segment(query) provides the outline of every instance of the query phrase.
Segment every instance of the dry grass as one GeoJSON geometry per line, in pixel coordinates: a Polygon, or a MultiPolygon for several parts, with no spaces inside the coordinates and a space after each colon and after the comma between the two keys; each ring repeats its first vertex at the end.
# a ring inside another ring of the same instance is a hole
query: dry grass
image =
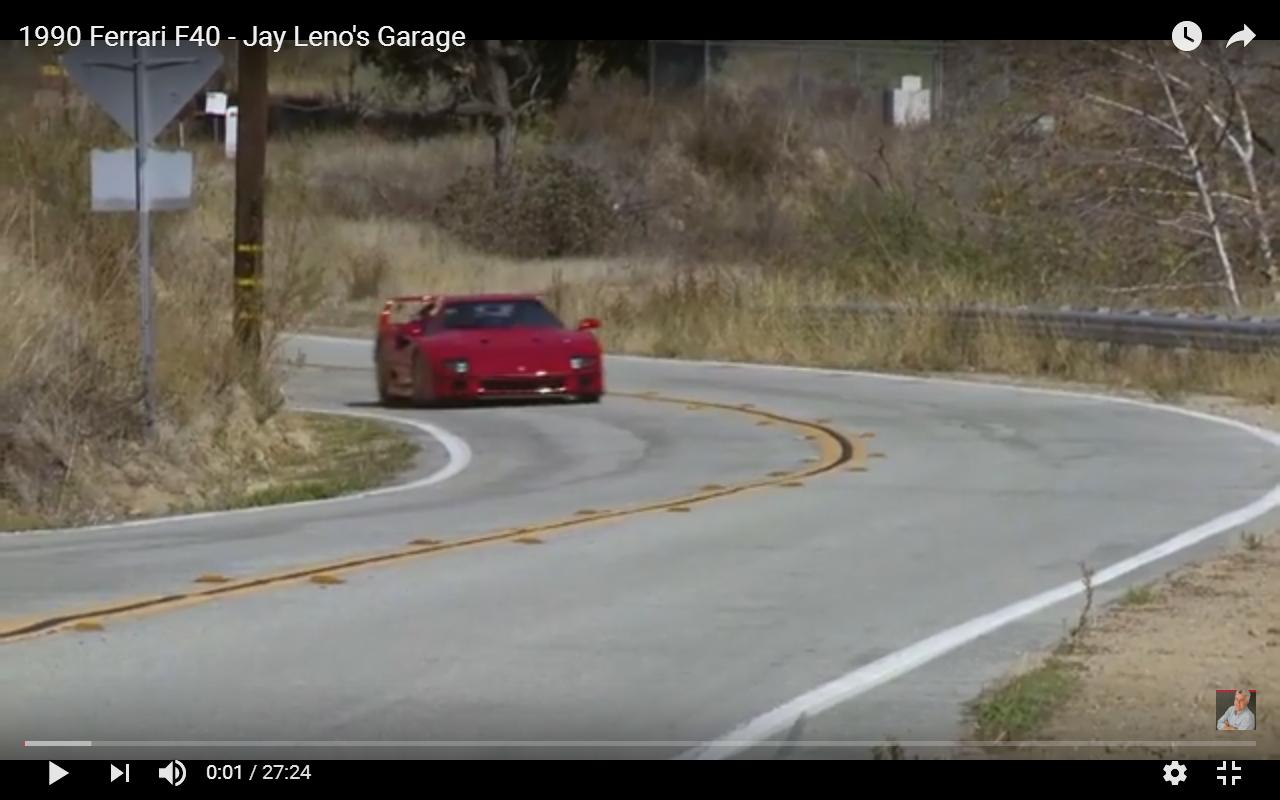
{"type": "Polygon", "coordinates": [[[247,507],[323,499],[354,493],[384,484],[410,466],[418,450],[400,431],[376,421],[352,419],[328,415],[303,414],[294,416],[311,446],[298,448],[277,458],[249,484],[236,486],[217,504],[221,507],[247,507]]]}
{"type": "MultiPolygon", "coordinates": [[[[328,47],[297,47],[287,43],[279,53],[274,53],[269,61],[271,90],[274,94],[329,102],[376,103],[380,106],[393,105],[408,108],[414,101],[413,93],[389,83],[373,66],[360,62],[358,48],[328,47]]],[[[225,48],[232,51],[236,44],[232,43],[225,48]]]]}
{"type": "MultiPolygon", "coordinates": [[[[538,291],[568,323],[589,316],[602,319],[601,338],[610,352],[698,359],[780,363],[837,368],[903,372],[992,373],[1105,386],[1144,392],[1171,402],[1190,392],[1225,395],[1268,404],[1280,403],[1280,354],[1239,355],[1033,338],[995,323],[978,328],[952,324],[926,312],[925,308],[979,302],[1016,304],[1018,299],[958,282],[935,282],[931,290],[902,298],[886,292],[877,298],[904,304],[909,312],[896,317],[828,316],[802,311],[848,295],[839,275],[712,265],[684,268],[669,260],[577,260],[522,262],[470,253],[437,233],[398,240],[386,226],[378,241],[390,261],[383,292],[538,291]]],[[[377,312],[377,301],[351,302],[338,298],[316,309],[310,320],[314,326],[366,330],[377,312]]]]}
{"type": "MultiPolygon", "coordinates": [[[[1280,356],[1190,352],[1030,338],[994,324],[977,330],[955,325],[923,312],[890,318],[823,316],[796,309],[825,304],[840,293],[836,279],[701,270],[664,281],[651,281],[625,287],[589,285],[552,287],[548,294],[565,317],[598,316],[605,322],[601,333],[610,351],[676,357],[786,363],[839,368],[918,372],[996,372],[1145,390],[1167,400],[1189,391],[1231,395],[1268,404],[1280,403],[1280,356]]],[[[920,308],[961,300],[954,292],[913,298],[909,301],[920,308]]]]}
{"type": "Polygon", "coordinates": [[[308,321],[315,325],[366,327],[375,317],[382,297],[401,294],[482,292],[487,291],[542,292],[560,283],[603,285],[620,285],[638,270],[655,270],[663,274],[670,268],[662,262],[638,263],[623,259],[565,259],[526,261],[479,253],[462,246],[432,226],[385,219],[353,220],[330,217],[326,224],[315,226],[319,243],[307,264],[323,277],[326,292],[307,313],[308,321]]]}
{"type": "Polygon", "coordinates": [[[310,209],[353,219],[373,218],[415,221],[427,219],[447,189],[464,175],[469,167],[488,166],[492,159],[491,145],[482,136],[448,136],[425,141],[392,141],[351,133],[334,133],[272,141],[272,161],[294,160],[314,192],[310,209]]]}
{"type": "Polygon", "coordinates": [[[325,415],[281,413],[261,423],[250,414],[251,404],[243,395],[229,410],[215,406],[184,429],[171,432],[151,447],[134,442],[111,446],[90,442],[85,445],[84,454],[64,482],[61,504],[24,503],[22,513],[12,503],[0,505],[0,532],[171,514],[250,507],[331,498],[385,484],[412,464],[417,449],[401,432],[380,423],[325,415]]]}
{"type": "MultiPolygon", "coordinates": [[[[10,528],[37,522],[72,523],[164,510],[197,501],[207,493],[206,479],[270,461],[273,453],[290,449],[291,427],[273,418],[282,401],[276,376],[266,367],[269,351],[259,363],[242,362],[231,336],[231,223],[230,164],[208,151],[199,152],[196,208],[187,213],[154,215],[153,244],[159,421],[155,441],[142,441],[135,233],[132,215],[91,213],[88,200],[89,149],[124,144],[98,111],[77,106],[55,112],[37,108],[14,109],[1,122],[6,143],[0,154],[0,332],[0,514],[10,528]]],[[[267,345],[277,330],[294,327],[317,282],[306,280],[306,232],[286,221],[268,230],[268,268],[278,275],[267,296],[267,345]]],[[[284,174],[275,180],[287,200],[293,175],[284,174]]]]}

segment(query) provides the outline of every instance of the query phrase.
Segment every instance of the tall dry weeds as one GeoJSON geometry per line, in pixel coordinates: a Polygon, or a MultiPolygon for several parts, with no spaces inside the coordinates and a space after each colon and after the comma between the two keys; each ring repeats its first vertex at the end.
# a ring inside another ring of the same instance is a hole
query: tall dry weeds
{"type": "MultiPolygon", "coordinates": [[[[279,386],[267,353],[261,363],[246,365],[240,359],[231,334],[231,213],[226,162],[201,151],[195,207],[188,212],[155,214],[154,241],[159,441],[147,446],[141,440],[136,242],[132,215],[91,213],[88,195],[88,160],[91,147],[121,146],[120,137],[96,111],[79,107],[55,112],[28,108],[8,114],[1,135],[10,145],[0,149],[0,331],[0,515],[64,522],[129,511],[127,497],[112,497],[104,487],[113,480],[135,490],[160,487],[184,476],[197,483],[210,477],[198,469],[230,414],[265,421],[280,404],[279,386]]],[[[277,331],[292,326],[305,302],[304,266],[279,234],[268,238],[268,247],[284,245],[269,258],[277,268],[268,298],[268,345],[277,331]]],[[[230,454],[262,447],[270,436],[252,426],[238,426],[239,442],[219,443],[230,454]]],[[[285,178],[274,192],[300,191],[285,178]]],[[[168,485],[169,494],[185,492],[181,485],[168,485]]]]}
{"type": "Polygon", "coordinates": [[[601,334],[609,351],[697,359],[716,359],[897,372],[963,372],[999,374],[1113,386],[1171,399],[1194,392],[1234,396],[1267,404],[1280,403],[1280,354],[1252,355],[1130,347],[1037,338],[995,322],[980,326],[957,325],[927,311],[933,305],[973,300],[960,285],[919,294],[898,316],[828,315],[819,311],[840,284],[838,276],[820,275],[798,281],[793,274],[698,268],[663,279],[636,278],[626,285],[587,282],[549,286],[547,297],[566,320],[592,315],[604,319],[601,334]]]}

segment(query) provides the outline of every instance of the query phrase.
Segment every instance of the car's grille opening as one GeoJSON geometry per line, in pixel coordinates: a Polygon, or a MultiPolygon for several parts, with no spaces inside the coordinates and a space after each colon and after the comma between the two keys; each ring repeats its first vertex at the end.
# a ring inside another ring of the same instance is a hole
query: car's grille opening
{"type": "Polygon", "coordinates": [[[520,393],[559,392],[564,391],[564,378],[555,376],[547,376],[543,377],[517,378],[499,378],[483,380],[481,386],[485,392],[500,393],[520,393]]]}

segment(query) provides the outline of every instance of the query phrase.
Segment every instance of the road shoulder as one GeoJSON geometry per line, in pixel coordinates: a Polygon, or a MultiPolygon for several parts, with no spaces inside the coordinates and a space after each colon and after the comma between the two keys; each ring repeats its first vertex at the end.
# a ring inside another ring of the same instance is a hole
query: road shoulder
{"type": "MultiPolygon", "coordinates": [[[[1263,758],[1280,755],[1280,718],[1267,712],[1268,687],[1280,687],[1280,527],[1273,514],[1240,532],[1219,554],[1186,565],[1155,581],[1132,588],[1116,601],[1090,615],[1084,627],[1016,673],[1008,675],[974,702],[972,736],[976,741],[1143,742],[1141,746],[1058,747],[1048,746],[986,748],[986,756],[1023,758],[1174,757],[1202,759],[1263,758]],[[1241,686],[1258,690],[1258,730],[1254,732],[1216,732],[1216,692],[1241,686]],[[1255,747],[1188,747],[1187,742],[1256,742],[1255,747]]],[[[1186,396],[1178,405],[1280,431],[1280,409],[1220,397],[1186,396]]]]}

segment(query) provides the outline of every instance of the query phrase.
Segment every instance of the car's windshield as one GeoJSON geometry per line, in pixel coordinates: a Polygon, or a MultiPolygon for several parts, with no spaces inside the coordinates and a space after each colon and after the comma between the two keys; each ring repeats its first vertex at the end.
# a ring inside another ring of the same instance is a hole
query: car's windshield
{"type": "Polygon", "coordinates": [[[508,328],[563,328],[561,321],[539,301],[531,299],[506,301],[464,301],[447,303],[443,311],[443,321],[445,329],[508,328]]]}

